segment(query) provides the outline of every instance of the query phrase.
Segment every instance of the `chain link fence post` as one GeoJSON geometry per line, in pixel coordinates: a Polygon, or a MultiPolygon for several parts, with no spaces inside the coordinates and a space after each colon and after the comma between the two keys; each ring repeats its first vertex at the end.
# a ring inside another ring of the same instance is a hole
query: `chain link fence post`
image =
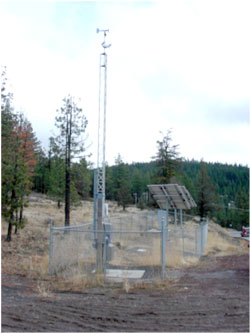
{"type": "Polygon", "coordinates": [[[50,235],[49,252],[49,274],[52,275],[53,265],[52,259],[53,255],[53,220],[50,220],[50,235]]]}
{"type": "Polygon", "coordinates": [[[200,224],[200,228],[201,228],[200,232],[201,236],[201,245],[200,256],[202,256],[205,246],[205,234],[206,220],[205,222],[203,217],[202,220],[200,224]]]}
{"type": "Polygon", "coordinates": [[[181,230],[182,246],[182,255],[183,259],[185,255],[184,244],[184,236],[183,221],[183,212],[181,208],[180,210],[180,226],[181,230]]]}

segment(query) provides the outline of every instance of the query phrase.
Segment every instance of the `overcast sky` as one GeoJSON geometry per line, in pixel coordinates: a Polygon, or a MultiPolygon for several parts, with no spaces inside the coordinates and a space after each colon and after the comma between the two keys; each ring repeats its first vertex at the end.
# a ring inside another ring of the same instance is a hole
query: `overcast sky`
{"type": "Polygon", "coordinates": [[[18,110],[22,110],[32,124],[35,132],[43,147],[47,148],[48,138],[52,135],[56,111],[62,104],[63,97],[69,93],[81,99],[80,103],[88,120],[87,131],[91,145],[88,152],[93,154],[92,160],[96,162],[99,70],[99,55],[102,51],[103,35],[95,33],[97,28],[110,30],[106,40],[113,45],[108,50],[107,111],[107,130],[106,153],[108,162],[111,166],[119,153],[125,162],[148,162],[156,154],[157,148],[156,141],[162,139],[161,131],[164,135],[171,127],[173,144],[179,144],[180,155],[184,158],[226,163],[249,164],[249,133],[250,19],[250,2],[239,0],[202,0],[192,1],[166,0],[164,1],[109,1],[45,2],[1,1],[0,6],[0,53],[1,65],[7,65],[7,75],[14,97],[14,104],[18,110]]]}

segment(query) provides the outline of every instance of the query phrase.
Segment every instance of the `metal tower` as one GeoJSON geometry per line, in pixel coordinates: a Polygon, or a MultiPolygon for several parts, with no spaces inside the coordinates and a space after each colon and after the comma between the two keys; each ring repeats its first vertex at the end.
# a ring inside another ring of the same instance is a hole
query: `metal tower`
{"type": "MultiPolygon", "coordinates": [[[[97,163],[97,173],[95,178],[94,201],[94,230],[101,231],[103,230],[103,225],[102,225],[104,213],[105,193],[105,169],[106,163],[105,159],[106,139],[106,115],[107,93],[107,58],[106,49],[112,45],[106,43],[106,37],[108,30],[103,30],[97,29],[97,33],[103,32],[104,36],[104,40],[102,43],[103,51],[100,55],[99,76],[99,103],[98,126],[98,140],[97,163]]],[[[102,241],[102,232],[97,232],[99,233],[95,233],[95,237],[97,249],[97,271],[100,273],[102,270],[102,241]]]]}
{"type": "Polygon", "coordinates": [[[105,166],[106,162],[105,160],[106,138],[106,114],[107,92],[107,58],[106,49],[112,45],[110,44],[106,44],[106,35],[109,30],[101,30],[97,29],[97,33],[102,32],[104,33],[104,40],[102,44],[103,51],[100,55],[99,78],[99,104],[98,127],[98,140],[97,173],[97,193],[102,195],[102,202],[103,200],[102,209],[104,214],[105,190],[105,166]]]}

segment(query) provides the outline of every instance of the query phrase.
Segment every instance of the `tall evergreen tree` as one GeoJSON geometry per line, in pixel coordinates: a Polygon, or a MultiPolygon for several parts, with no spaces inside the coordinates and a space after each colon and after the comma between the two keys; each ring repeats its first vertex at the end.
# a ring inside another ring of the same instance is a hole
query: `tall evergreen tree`
{"type": "Polygon", "coordinates": [[[65,226],[70,226],[70,198],[71,186],[72,160],[77,157],[81,157],[81,155],[85,150],[83,134],[85,132],[87,124],[87,119],[83,114],[83,110],[78,107],[71,96],[67,96],[67,97],[63,99],[63,106],[57,111],[58,115],[57,114],[55,125],[59,129],[60,133],[55,139],[55,141],[59,147],[61,156],[64,158],[65,174],[65,226]]]}
{"type": "Polygon", "coordinates": [[[157,140],[157,147],[158,149],[157,154],[154,158],[156,165],[156,173],[154,177],[154,182],[159,184],[170,183],[172,178],[177,174],[179,165],[180,165],[181,159],[179,158],[179,154],[178,149],[179,145],[172,145],[172,139],[171,134],[172,134],[171,130],[168,130],[166,135],[162,139],[162,141],[157,140]]]}

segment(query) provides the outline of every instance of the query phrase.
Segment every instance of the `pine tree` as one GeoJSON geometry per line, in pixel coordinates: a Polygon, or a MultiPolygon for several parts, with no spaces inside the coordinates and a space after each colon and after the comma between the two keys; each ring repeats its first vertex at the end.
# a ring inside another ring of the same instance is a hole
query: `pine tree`
{"type": "Polygon", "coordinates": [[[58,145],[61,157],[64,159],[65,175],[65,226],[70,226],[70,196],[72,184],[71,178],[72,170],[72,162],[73,158],[78,157],[85,151],[84,141],[83,134],[85,132],[87,124],[87,119],[83,114],[83,110],[77,106],[72,97],[70,96],[63,99],[63,105],[60,110],[57,110],[58,116],[56,117],[56,121],[55,126],[59,129],[60,133],[55,139],[56,144],[58,145]]]}
{"type": "Polygon", "coordinates": [[[172,145],[171,130],[168,130],[166,136],[163,137],[162,141],[157,141],[158,150],[157,154],[153,159],[155,160],[157,171],[154,177],[154,182],[159,184],[163,184],[170,183],[172,178],[177,174],[180,165],[181,159],[179,158],[179,154],[177,150],[180,145],[172,145]]]}

